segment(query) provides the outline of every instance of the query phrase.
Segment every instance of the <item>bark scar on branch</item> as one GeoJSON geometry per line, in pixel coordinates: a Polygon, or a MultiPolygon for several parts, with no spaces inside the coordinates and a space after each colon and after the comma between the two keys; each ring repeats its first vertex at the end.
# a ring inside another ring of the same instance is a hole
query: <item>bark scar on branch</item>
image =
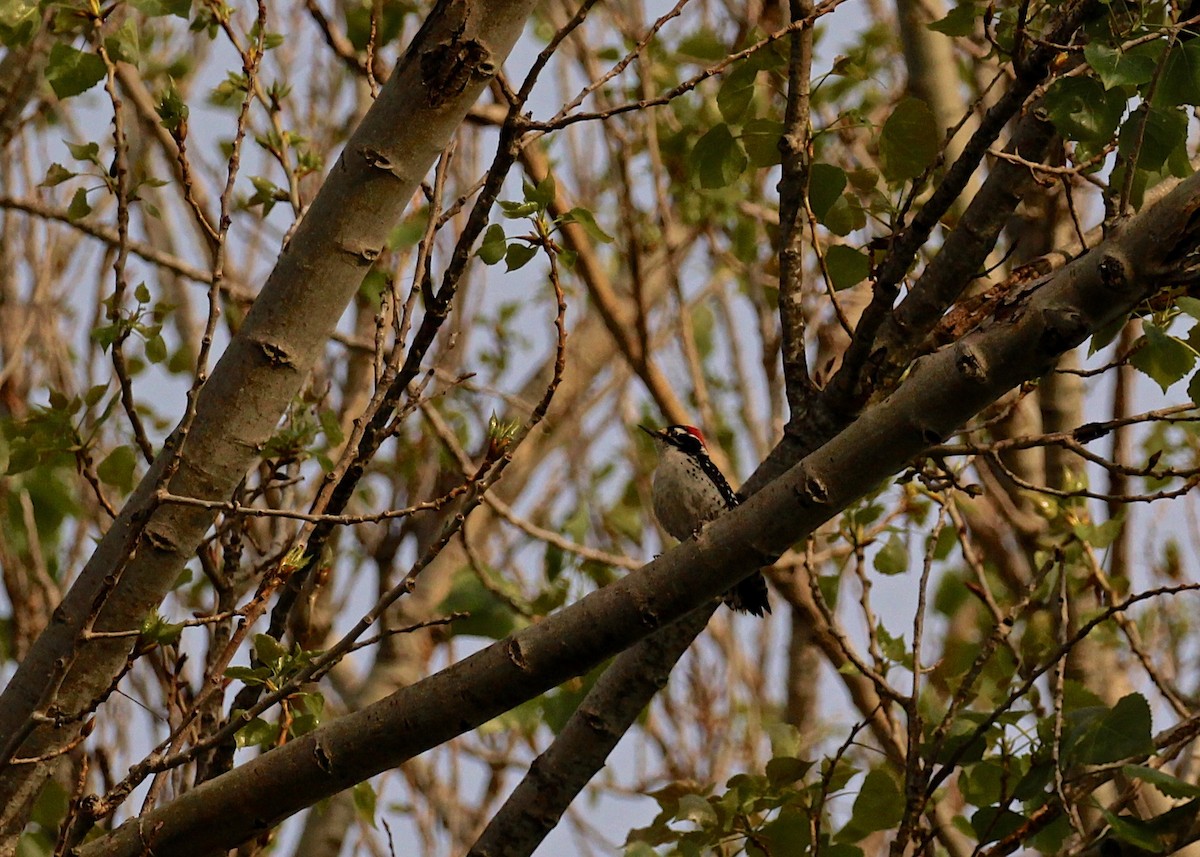
{"type": "Polygon", "coordinates": [[[452,35],[449,41],[436,45],[422,54],[420,60],[422,81],[427,89],[427,102],[430,107],[437,108],[462,94],[472,81],[485,81],[496,75],[496,66],[487,47],[474,38],[462,39],[463,29],[461,24],[452,35]]]}

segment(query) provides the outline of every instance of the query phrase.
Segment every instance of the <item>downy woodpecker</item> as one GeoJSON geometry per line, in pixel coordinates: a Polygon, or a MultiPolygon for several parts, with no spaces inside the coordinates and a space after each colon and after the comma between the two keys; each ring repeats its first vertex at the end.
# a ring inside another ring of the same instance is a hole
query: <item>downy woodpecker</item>
{"type": "MultiPolygon", "coordinates": [[[[652,483],[652,498],[655,516],[668,534],[681,541],[696,535],[703,525],[740,502],[725,478],[708,454],[702,433],[695,426],[671,425],[659,430],[639,426],[654,439],[659,461],[652,483]]],[[[738,583],[724,595],[724,602],[733,609],[759,616],[770,612],[766,583],[760,572],[738,583]]]]}

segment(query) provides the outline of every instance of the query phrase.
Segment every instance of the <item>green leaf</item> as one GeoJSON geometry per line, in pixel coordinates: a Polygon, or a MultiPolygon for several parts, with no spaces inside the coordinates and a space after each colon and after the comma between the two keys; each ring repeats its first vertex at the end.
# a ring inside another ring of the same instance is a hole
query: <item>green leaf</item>
{"type": "Polygon", "coordinates": [[[874,568],[882,574],[890,576],[903,573],[908,570],[909,558],[908,549],[899,535],[893,533],[876,555],[874,561],[874,568]]]}
{"type": "MultiPolygon", "coordinates": [[[[787,854],[798,855],[807,853],[811,842],[811,823],[809,814],[801,809],[785,806],[777,817],[763,826],[760,835],[771,848],[770,854],[787,854]]],[[[827,853],[827,849],[822,849],[823,854],[827,853]]]]}
{"type": "Polygon", "coordinates": [[[276,668],[287,656],[287,649],[277,640],[268,634],[262,633],[254,635],[253,646],[256,659],[269,668],[276,668]]]}
{"type": "Polygon", "coordinates": [[[701,186],[706,189],[714,189],[726,187],[738,178],[748,165],[748,158],[739,141],[735,139],[727,125],[719,124],[711,129],[697,141],[692,153],[692,169],[699,178],[701,186]]]}
{"type": "Polygon", "coordinates": [[[499,205],[504,216],[510,219],[522,219],[537,212],[539,203],[533,202],[500,201],[499,205]]]}
{"type": "Polygon", "coordinates": [[[62,42],[56,42],[51,48],[45,71],[46,78],[58,98],[65,99],[85,92],[105,77],[106,68],[102,59],[94,53],[80,51],[62,42]]]}
{"type": "Polygon", "coordinates": [[[478,257],[487,265],[495,265],[504,258],[507,247],[506,237],[503,228],[498,224],[491,224],[485,232],[484,238],[477,253],[478,257]]]}
{"type": "Polygon", "coordinates": [[[174,133],[187,119],[189,115],[189,108],[180,95],[172,81],[163,93],[156,107],[157,113],[164,128],[174,133]]]}
{"type": "Polygon", "coordinates": [[[789,756],[776,756],[767,762],[765,773],[771,784],[775,786],[788,786],[800,780],[812,766],[813,762],[789,756]]]}
{"type": "Polygon", "coordinates": [[[968,0],[959,4],[941,19],[928,24],[929,29],[953,37],[964,37],[974,35],[976,23],[979,19],[979,11],[975,4],[968,0]]]}
{"type": "Polygon", "coordinates": [[[746,122],[743,126],[740,139],[752,166],[758,168],[770,167],[780,163],[782,156],[778,145],[783,132],[783,123],[775,119],[757,118],[746,122]]]}
{"type": "Polygon", "coordinates": [[[318,414],[318,421],[320,424],[323,432],[330,443],[334,445],[340,444],[344,438],[344,434],[336,412],[331,409],[323,409],[318,414]]]}
{"type": "Polygon", "coordinates": [[[809,205],[818,222],[823,222],[825,216],[842,195],[848,181],[846,173],[840,168],[829,164],[815,163],[809,168],[808,195],[809,205]]]}
{"type": "Polygon", "coordinates": [[[1175,305],[1182,311],[1194,319],[1200,320],[1200,299],[1188,296],[1181,296],[1175,299],[1175,305]]]}
{"type": "Polygon", "coordinates": [[[898,824],[903,814],[904,798],[894,778],[880,767],[868,772],[853,805],[851,819],[834,838],[837,843],[857,842],[876,831],[888,829],[898,824]]]}
{"type": "Polygon", "coordinates": [[[1130,364],[1156,382],[1164,392],[1173,384],[1190,372],[1196,361],[1196,354],[1190,347],[1180,340],[1167,334],[1162,328],[1150,323],[1144,323],[1143,345],[1135,351],[1130,358],[1130,364]]]}
{"type": "Polygon", "coordinates": [[[937,156],[941,142],[941,135],[936,117],[925,102],[913,97],[907,97],[898,104],[884,124],[880,135],[879,146],[883,174],[889,181],[898,182],[912,179],[922,174],[937,156]]]}
{"type": "Polygon", "coordinates": [[[1121,331],[1128,320],[1128,315],[1121,315],[1108,324],[1097,330],[1092,336],[1089,341],[1088,356],[1091,356],[1111,343],[1121,331]]]}
{"type": "Polygon", "coordinates": [[[870,272],[870,263],[868,257],[860,251],[846,245],[836,244],[827,248],[825,260],[834,289],[838,291],[854,286],[866,279],[870,272]]]}
{"type": "Polygon", "coordinates": [[[237,746],[242,748],[256,746],[267,748],[273,745],[278,741],[279,729],[278,725],[269,723],[261,718],[256,717],[239,730],[236,734],[235,739],[237,746]]]}
{"type": "Polygon", "coordinates": [[[1186,149],[1188,122],[1186,113],[1181,108],[1147,107],[1143,104],[1129,116],[1122,126],[1119,137],[1119,150],[1124,157],[1131,158],[1137,152],[1136,168],[1153,172],[1161,171],[1168,160],[1177,150],[1186,149]]]}
{"type": "Polygon", "coordinates": [[[758,68],[747,62],[742,62],[724,77],[717,95],[717,104],[722,116],[727,123],[737,124],[742,121],[750,107],[754,94],[758,68]]]}
{"type": "Polygon", "coordinates": [[[34,0],[8,0],[0,5],[0,40],[6,46],[12,48],[29,44],[32,40],[41,16],[40,4],[34,0]]]}
{"type": "Polygon", "coordinates": [[[1125,523],[1124,515],[1120,514],[1098,524],[1078,522],[1071,528],[1076,537],[1097,550],[1107,549],[1116,539],[1120,535],[1125,523]]]}
{"type": "Polygon", "coordinates": [[[184,625],[180,623],[170,623],[156,613],[147,617],[143,622],[140,629],[140,636],[160,644],[173,644],[179,640],[184,625]]]}
{"type": "Polygon", "coordinates": [[[469,635],[497,639],[503,639],[516,628],[516,618],[510,607],[485,587],[470,569],[464,568],[456,572],[450,592],[442,602],[438,610],[445,613],[468,612],[468,616],[449,625],[449,635],[454,636],[469,635]]]}
{"type": "Polygon", "coordinates": [[[704,28],[682,38],[676,47],[675,53],[682,57],[699,59],[707,64],[724,58],[728,54],[723,40],[719,40],[711,28],[704,28]]]}
{"type": "Polygon", "coordinates": [[[104,40],[106,50],[112,60],[125,62],[135,66],[140,65],[142,54],[142,47],[138,30],[133,20],[127,20],[115,29],[109,37],[104,40]]]}
{"type": "Polygon", "coordinates": [[[529,183],[524,183],[524,197],[527,202],[535,204],[541,210],[545,210],[553,203],[556,193],[556,182],[552,175],[548,175],[535,186],[529,183]]]}
{"type": "Polygon", "coordinates": [[[1105,764],[1132,757],[1146,755],[1154,752],[1154,744],[1151,732],[1151,713],[1145,697],[1140,694],[1133,693],[1124,697],[1110,710],[1084,709],[1081,713],[1081,729],[1072,730],[1071,756],[1083,764],[1105,764]]]}
{"type": "Polygon", "coordinates": [[[325,707],[325,699],[323,694],[319,692],[314,691],[295,694],[292,698],[294,704],[298,704],[307,714],[315,718],[319,724],[323,719],[325,707]]]}
{"type": "Polygon", "coordinates": [[[611,243],[615,239],[598,225],[592,212],[585,208],[577,207],[572,209],[564,215],[564,219],[579,224],[592,239],[601,243],[611,243]]]}
{"type": "Polygon", "coordinates": [[[1001,802],[1009,796],[1006,791],[1011,785],[1016,772],[1010,770],[1011,764],[1003,764],[997,760],[985,760],[976,764],[963,767],[958,780],[963,797],[966,801],[978,807],[982,807],[1001,802]]]}
{"type": "Polygon", "coordinates": [[[191,0],[129,0],[130,5],[147,15],[153,17],[158,17],[166,15],[175,15],[186,20],[189,16],[191,5],[191,0]]]}
{"type": "Polygon", "coordinates": [[[866,212],[857,201],[853,202],[846,196],[842,195],[837,198],[820,222],[834,234],[843,237],[848,235],[855,230],[864,228],[866,224],[866,212]]]}
{"type": "Polygon", "coordinates": [[[248,685],[260,685],[265,684],[272,674],[270,670],[264,667],[253,668],[246,666],[231,666],[226,669],[223,674],[225,678],[241,681],[248,685]]]}
{"type": "Polygon", "coordinates": [[[971,826],[975,832],[980,845],[996,841],[1018,829],[1025,823],[1025,818],[1021,815],[1008,809],[999,807],[985,807],[975,812],[971,819],[971,826]]]}
{"type": "Polygon", "coordinates": [[[1045,95],[1045,104],[1049,117],[1058,130],[1070,139],[1086,142],[1108,141],[1116,129],[1126,109],[1126,97],[1118,92],[1108,93],[1097,79],[1085,77],[1058,78],[1045,95]]]}
{"type": "Polygon", "coordinates": [[[521,268],[536,256],[537,252],[537,248],[528,244],[519,242],[514,242],[509,244],[505,255],[506,267],[507,271],[513,271],[521,268]]]}
{"type": "Polygon", "coordinates": [[[71,154],[75,159],[92,163],[99,166],[99,145],[94,142],[75,144],[63,141],[71,154]]]}
{"type": "Polygon", "coordinates": [[[83,188],[78,188],[73,196],[67,212],[69,219],[74,221],[84,217],[90,213],[92,209],[87,200],[87,191],[83,188]]]}
{"type": "Polygon", "coordinates": [[[881,653],[885,659],[899,665],[911,668],[912,656],[904,639],[903,635],[893,636],[881,622],[876,627],[876,635],[878,639],[881,653]]]}
{"type": "Polygon", "coordinates": [[[45,177],[41,183],[42,187],[53,187],[75,176],[76,174],[57,163],[52,163],[48,169],[45,177]]]}
{"type": "Polygon", "coordinates": [[[168,353],[164,339],[159,333],[149,337],[145,341],[144,347],[146,358],[152,364],[157,364],[166,359],[168,353]]]}
{"type": "Polygon", "coordinates": [[[133,476],[136,463],[136,455],[132,446],[118,446],[109,453],[97,467],[97,475],[103,483],[116,487],[124,493],[131,491],[133,486],[133,476]]]}
{"type": "Polygon", "coordinates": [[[686,794],[679,798],[676,819],[690,821],[704,828],[710,827],[717,822],[717,814],[707,799],[697,794],[686,794]]]}
{"type": "Polygon", "coordinates": [[[1170,107],[1197,104],[1197,94],[1200,90],[1200,46],[1193,40],[1181,40],[1172,47],[1152,97],[1153,104],[1157,106],[1170,107]]]}
{"type": "Polygon", "coordinates": [[[1195,798],[1200,797],[1200,786],[1195,785],[1179,779],[1161,770],[1141,765],[1130,764],[1122,766],[1122,772],[1129,778],[1139,780],[1152,786],[1167,797],[1178,798],[1195,798]]]}
{"type": "Polygon", "coordinates": [[[356,813],[373,828],[376,826],[376,818],[377,796],[373,787],[369,781],[364,781],[355,785],[352,790],[353,801],[356,813]]]}
{"type": "Polygon", "coordinates": [[[1113,835],[1119,840],[1152,854],[1160,854],[1165,853],[1164,842],[1160,836],[1147,821],[1129,816],[1119,816],[1108,810],[1103,810],[1103,816],[1110,827],[1113,835]]]}
{"type": "MultiPolygon", "coordinates": [[[[416,246],[424,237],[428,223],[429,209],[424,207],[402,221],[388,234],[387,246],[392,249],[416,246]]],[[[380,271],[372,271],[381,275],[380,271]]]]}
{"type": "Polygon", "coordinates": [[[91,386],[84,395],[84,403],[87,408],[91,408],[96,406],[104,396],[108,388],[108,384],[100,384],[91,386]]]}
{"type": "Polygon", "coordinates": [[[1166,47],[1166,40],[1159,40],[1134,47],[1128,51],[1105,44],[1100,41],[1092,41],[1084,47],[1084,56],[1095,71],[1106,90],[1127,86],[1138,86],[1149,82],[1153,77],[1159,56],[1166,47]]]}
{"type": "Polygon", "coordinates": [[[945,560],[952,552],[958,544],[958,532],[952,527],[947,526],[942,528],[938,531],[936,544],[933,555],[936,560],[945,560]]]}

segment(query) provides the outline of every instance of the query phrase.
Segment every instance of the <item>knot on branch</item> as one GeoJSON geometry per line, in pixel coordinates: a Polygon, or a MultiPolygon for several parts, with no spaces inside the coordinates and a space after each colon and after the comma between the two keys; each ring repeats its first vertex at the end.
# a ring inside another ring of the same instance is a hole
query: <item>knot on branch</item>
{"type": "Polygon", "coordinates": [[[965,341],[960,341],[955,346],[954,363],[956,368],[966,379],[975,383],[984,383],[987,379],[987,371],[986,362],[981,353],[972,345],[965,341]]]}
{"type": "Polygon", "coordinates": [[[513,665],[523,672],[529,672],[529,665],[519,640],[515,638],[511,638],[505,645],[505,654],[513,665]]]}
{"type": "Polygon", "coordinates": [[[319,740],[314,742],[313,753],[314,762],[319,770],[326,774],[333,774],[333,760],[325,746],[319,740]]]}
{"type": "Polygon", "coordinates": [[[639,601],[638,608],[638,616],[643,625],[652,629],[656,629],[660,624],[658,613],[647,603],[643,601],[639,601]]]}
{"type": "Polygon", "coordinates": [[[1103,286],[1112,291],[1124,291],[1128,286],[1129,278],[1127,269],[1123,261],[1117,256],[1107,253],[1100,262],[1098,268],[1099,277],[1103,286]]]}
{"type": "Polygon", "coordinates": [[[280,344],[264,340],[256,340],[255,344],[269,366],[276,368],[295,368],[296,364],[286,349],[280,344]]]}
{"type": "Polygon", "coordinates": [[[584,708],[579,709],[582,720],[593,733],[606,738],[618,738],[624,733],[623,729],[614,728],[613,724],[599,712],[592,708],[584,708]]]}
{"type": "Polygon", "coordinates": [[[359,153],[368,167],[380,171],[397,178],[403,178],[388,155],[370,146],[365,146],[359,150],[359,153]]]}
{"type": "Polygon", "coordinates": [[[933,446],[941,444],[948,437],[947,433],[932,426],[922,426],[920,429],[920,435],[924,443],[928,446],[933,446]]]}
{"type": "Polygon", "coordinates": [[[380,247],[367,246],[351,243],[347,243],[339,242],[337,247],[353,259],[354,263],[365,267],[374,263],[379,257],[382,251],[380,247]]]}
{"type": "Polygon", "coordinates": [[[422,79],[427,91],[426,96],[428,105],[432,108],[438,108],[463,93],[470,84],[490,80],[496,73],[496,67],[487,48],[480,42],[474,39],[463,39],[461,29],[453,34],[449,41],[437,45],[422,54],[420,62],[422,79]]]}
{"type": "Polygon", "coordinates": [[[829,497],[827,486],[821,478],[813,474],[806,474],[801,485],[796,488],[796,493],[803,506],[823,505],[828,503],[829,497]]]}
{"type": "Polygon", "coordinates": [[[1042,353],[1049,358],[1054,358],[1083,340],[1089,331],[1086,319],[1076,308],[1068,306],[1053,306],[1045,309],[1042,314],[1043,328],[1039,343],[1042,353]]]}
{"type": "Polygon", "coordinates": [[[142,532],[141,542],[159,553],[173,553],[176,549],[175,540],[167,533],[148,525],[142,532]]]}

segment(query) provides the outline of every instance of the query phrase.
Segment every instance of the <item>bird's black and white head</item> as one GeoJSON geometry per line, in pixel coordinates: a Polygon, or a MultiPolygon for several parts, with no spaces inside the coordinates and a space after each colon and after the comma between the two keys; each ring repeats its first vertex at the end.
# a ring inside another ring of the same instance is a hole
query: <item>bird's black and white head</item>
{"type": "Polygon", "coordinates": [[[655,430],[641,424],[640,428],[653,438],[660,447],[676,449],[690,456],[708,456],[705,441],[702,433],[697,427],[686,425],[670,425],[662,429],[655,430]]]}

